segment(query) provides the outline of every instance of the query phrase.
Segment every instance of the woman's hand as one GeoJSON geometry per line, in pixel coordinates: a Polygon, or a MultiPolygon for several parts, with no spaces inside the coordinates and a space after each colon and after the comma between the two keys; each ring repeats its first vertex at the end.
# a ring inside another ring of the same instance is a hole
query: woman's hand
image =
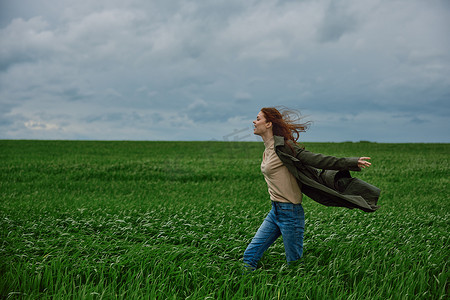
{"type": "Polygon", "coordinates": [[[361,168],[369,167],[372,164],[366,160],[372,159],[369,157],[360,157],[358,160],[358,166],[361,168]]]}

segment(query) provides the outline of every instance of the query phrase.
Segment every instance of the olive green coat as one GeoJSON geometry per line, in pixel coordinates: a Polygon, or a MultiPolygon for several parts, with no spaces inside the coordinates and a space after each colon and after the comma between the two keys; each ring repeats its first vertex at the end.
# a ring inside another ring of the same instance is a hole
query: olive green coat
{"type": "Polygon", "coordinates": [[[303,193],[315,201],[326,206],[335,206],[351,208],[358,208],[366,212],[373,212],[378,208],[377,203],[380,193],[380,189],[372,185],[357,178],[352,178],[349,171],[362,171],[358,164],[358,157],[339,158],[310,152],[301,148],[294,143],[289,141],[289,145],[286,144],[284,138],[280,136],[274,136],[274,145],[275,151],[282,162],[295,177],[303,193]]]}

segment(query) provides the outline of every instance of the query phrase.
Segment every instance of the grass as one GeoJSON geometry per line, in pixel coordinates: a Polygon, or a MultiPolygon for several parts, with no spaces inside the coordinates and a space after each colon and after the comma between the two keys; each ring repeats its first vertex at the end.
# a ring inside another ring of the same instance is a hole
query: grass
{"type": "Polygon", "coordinates": [[[258,270],[250,274],[242,274],[242,254],[270,208],[266,185],[259,168],[264,144],[247,142],[160,142],[0,141],[0,298],[9,299],[257,299],[448,299],[449,225],[448,193],[450,144],[310,143],[305,144],[310,151],[339,156],[372,156],[373,167],[355,175],[383,189],[378,212],[370,214],[357,210],[324,207],[305,197],[304,202],[306,221],[304,262],[290,269],[285,262],[283,243],[280,239],[267,251],[258,270]]]}

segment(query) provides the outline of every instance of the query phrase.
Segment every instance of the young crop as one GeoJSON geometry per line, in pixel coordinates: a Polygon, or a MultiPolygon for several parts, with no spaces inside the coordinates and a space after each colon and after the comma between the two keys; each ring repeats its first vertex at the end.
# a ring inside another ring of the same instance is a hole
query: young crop
{"type": "Polygon", "coordinates": [[[306,217],[304,258],[300,264],[290,268],[285,264],[283,244],[281,238],[267,252],[261,262],[261,267],[251,274],[242,271],[242,254],[270,207],[266,184],[259,170],[263,148],[261,143],[237,142],[89,142],[49,141],[0,141],[0,297],[8,299],[271,299],[446,299],[448,295],[448,275],[449,247],[448,222],[449,144],[306,143],[308,150],[340,156],[352,156],[362,153],[370,155],[374,166],[355,175],[381,188],[380,209],[374,213],[322,206],[305,197],[303,204],[306,217]]]}

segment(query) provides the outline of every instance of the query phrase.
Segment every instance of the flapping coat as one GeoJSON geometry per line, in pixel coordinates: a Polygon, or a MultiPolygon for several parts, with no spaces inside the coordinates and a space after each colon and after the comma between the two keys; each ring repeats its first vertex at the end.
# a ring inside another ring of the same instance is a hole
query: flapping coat
{"type": "Polygon", "coordinates": [[[310,152],[301,148],[292,142],[289,141],[285,142],[284,138],[280,136],[274,136],[274,145],[275,151],[282,162],[295,177],[303,193],[315,201],[326,206],[334,206],[350,208],[350,209],[357,208],[367,212],[373,212],[378,209],[377,202],[380,195],[380,189],[360,179],[351,177],[350,171],[362,171],[358,164],[358,157],[339,158],[310,152]]]}

